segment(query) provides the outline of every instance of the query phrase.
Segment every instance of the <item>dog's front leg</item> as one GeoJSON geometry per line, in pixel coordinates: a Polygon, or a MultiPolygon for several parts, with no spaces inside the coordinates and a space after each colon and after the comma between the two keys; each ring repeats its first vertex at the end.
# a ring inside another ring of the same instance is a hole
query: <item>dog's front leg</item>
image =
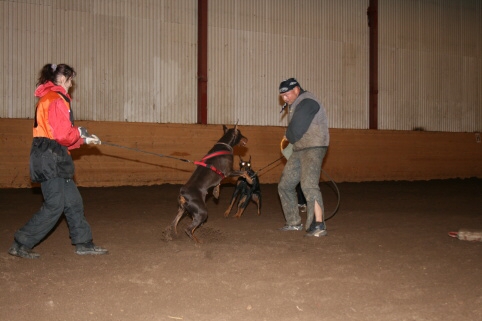
{"type": "Polygon", "coordinates": [[[236,177],[241,176],[245,178],[250,185],[254,182],[250,176],[247,171],[233,171],[228,174],[228,177],[236,177]]]}
{"type": "Polygon", "coordinates": [[[243,195],[240,200],[239,200],[237,213],[233,217],[240,218],[246,208],[249,203],[250,199],[249,195],[243,195]]]}
{"type": "Polygon", "coordinates": [[[253,194],[252,196],[252,200],[254,201],[257,206],[257,211],[258,217],[261,213],[260,214],[261,204],[261,194],[253,194]]]}
{"type": "Polygon", "coordinates": [[[234,191],[231,198],[230,204],[227,210],[225,211],[224,216],[224,217],[228,217],[237,198],[238,198],[238,194],[242,193],[243,190],[246,183],[242,178],[238,178],[234,191]]]}
{"type": "Polygon", "coordinates": [[[220,191],[220,183],[214,187],[213,191],[213,195],[215,199],[219,199],[220,191]]]}
{"type": "Polygon", "coordinates": [[[235,202],[236,198],[232,198],[232,200],[227,210],[225,211],[224,216],[225,217],[227,218],[228,217],[235,202]]]}

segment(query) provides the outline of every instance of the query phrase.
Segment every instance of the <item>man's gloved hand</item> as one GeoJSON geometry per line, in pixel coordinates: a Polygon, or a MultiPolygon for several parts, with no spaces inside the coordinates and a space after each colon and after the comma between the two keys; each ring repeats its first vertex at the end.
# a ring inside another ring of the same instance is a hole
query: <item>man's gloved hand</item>
{"type": "Polygon", "coordinates": [[[90,135],[87,130],[86,128],[82,127],[78,127],[78,130],[81,138],[85,138],[84,139],[90,136],[90,135]]]}
{"type": "Polygon", "coordinates": [[[101,140],[95,135],[91,134],[93,135],[91,135],[87,137],[83,138],[85,144],[90,144],[99,145],[101,144],[101,140]]]}
{"type": "Polygon", "coordinates": [[[287,145],[286,148],[284,148],[281,152],[286,159],[288,160],[291,155],[292,155],[293,151],[293,146],[291,143],[287,145]]]}
{"type": "Polygon", "coordinates": [[[286,159],[288,160],[291,155],[293,151],[293,146],[287,139],[285,135],[281,141],[280,146],[281,152],[286,159]]]}

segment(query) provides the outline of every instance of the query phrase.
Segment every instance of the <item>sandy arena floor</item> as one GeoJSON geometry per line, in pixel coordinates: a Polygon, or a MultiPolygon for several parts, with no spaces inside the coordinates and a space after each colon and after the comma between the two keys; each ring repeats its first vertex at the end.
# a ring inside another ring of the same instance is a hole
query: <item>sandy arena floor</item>
{"type": "MultiPolygon", "coordinates": [[[[55,230],[34,249],[42,255],[39,260],[20,259],[6,254],[15,230],[22,226],[41,205],[42,198],[38,189],[0,189],[0,321],[61,321],[97,320],[101,321],[222,320],[328,320],[332,321],[361,320],[373,321],[408,320],[482,320],[482,242],[468,242],[449,237],[447,233],[461,228],[482,229],[482,179],[418,182],[343,183],[338,185],[341,193],[341,205],[338,213],[327,222],[329,235],[322,238],[306,238],[303,232],[281,232],[277,230],[284,222],[275,185],[262,185],[263,202],[262,215],[257,217],[254,203],[250,205],[240,219],[222,217],[233,191],[233,185],[222,186],[220,200],[208,199],[209,219],[198,231],[197,236],[205,242],[197,246],[182,233],[170,243],[163,239],[163,230],[176,215],[178,184],[147,187],[81,188],[87,218],[93,229],[95,242],[110,249],[110,255],[98,257],[82,257],[74,254],[65,220],[61,220],[55,230]]],[[[335,193],[327,183],[321,183],[327,212],[332,212],[336,203],[335,193]]],[[[186,217],[180,224],[181,229],[189,222],[186,217]]]]}

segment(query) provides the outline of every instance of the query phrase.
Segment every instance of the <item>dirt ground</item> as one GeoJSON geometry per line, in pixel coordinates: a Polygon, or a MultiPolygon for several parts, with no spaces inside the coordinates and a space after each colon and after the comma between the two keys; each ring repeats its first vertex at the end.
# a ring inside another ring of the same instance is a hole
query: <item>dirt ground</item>
{"type": "MultiPolygon", "coordinates": [[[[179,185],[166,185],[146,187],[80,188],[84,200],[86,216],[93,229],[95,242],[110,249],[110,255],[95,257],[76,256],[69,239],[66,221],[62,219],[54,231],[34,249],[41,254],[40,260],[26,260],[7,255],[15,230],[25,223],[40,206],[42,199],[39,189],[0,189],[0,321],[106,320],[127,321],[154,320],[371,320],[482,320],[482,243],[464,241],[449,237],[447,233],[461,228],[482,229],[482,179],[416,182],[338,183],[341,196],[339,212],[327,222],[329,235],[321,238],[304,238],[304,232],[282,232],[277,230],[284,222],[275,185],[262,185],[263,205],[261,216],[257,216],[255,205],[251,204],[240,219],[222,217],[233,190],[233,185],[223,185],[219,201],[208,198],[209,218],[196,234],[204,243],[196,246],[183,232],[171,242],[164,241],[162,232],[176,214],[179,185]]],[[[336,204],[336,195],[328,183],[321,183],[327,214],[332,212],[336,204]]],[[[189,222],[186,217],[180,224],[181,229],[189,222]]]]}

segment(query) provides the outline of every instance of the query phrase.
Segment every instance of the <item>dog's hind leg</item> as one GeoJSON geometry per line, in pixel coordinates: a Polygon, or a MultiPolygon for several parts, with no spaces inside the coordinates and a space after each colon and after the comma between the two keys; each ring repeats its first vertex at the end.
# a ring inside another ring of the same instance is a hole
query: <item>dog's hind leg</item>
{"type": "Polygon", "coordinates": [[[192,230],[188,229],[185,230],[185,232],[195,243],[202,244],[203,242],[194,236],[194,231],[195,231],[197,227],[194,227],[192,230]]]}
{"type": "Polygon", "coordinates": [[[182,218],[186,211],[185,210],[186,199],[181,195],[180,195],[178,200],[179,204],[178,212],[176,216],[171,224],[171,227],[175,234],[176,236],[177,234],[177,226],[181,218],[182,218]]]}
{"type": "Polygon", "coordinates": [[[195,230],[203,223],[206,221],[208,215],[207,210],[207,209],[204,204],[199,204],[197,209],[192,212],[193,221],[192,222],[185,230],[185,232],[191,239],[197,243],[201,243],[203,242],[198,239],[194,236],[194,234],[195,230]]]}

